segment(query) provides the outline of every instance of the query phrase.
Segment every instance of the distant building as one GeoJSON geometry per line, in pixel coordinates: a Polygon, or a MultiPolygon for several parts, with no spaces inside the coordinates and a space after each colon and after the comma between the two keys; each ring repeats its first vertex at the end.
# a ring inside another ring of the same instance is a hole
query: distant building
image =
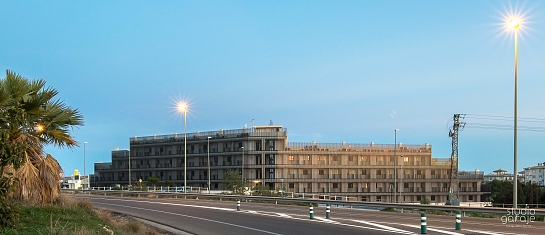
{"type": "Polygon", "coordinates": [[[494,170],[492,174],[490,174],[484,175],[484,180],[485,182],[489,182],[495,180],[505,181],[504,180],[512,181],[514,176],[513,174],[507,173],[507,171],[502,169],[497,169],[499,170],[494,170]]]}
{"type": "Polygon", "coordinates": [[[62,188],[77,189],[86,189],[88,186],[88,177],[84,176],[80,176],[79,172],[76,168],[73,175],[69,177],[64,177],[62,182],[61,185],[62,188]]]}
{"type": "MultiPolygon", "coordinates": [[[[187,186],[208,188],[208,153],[210,157],[211,190],[222,190],[223,176],[227,170],[243,171],[243,175],[248,186],[263,184],[274,190],[288,189],[287,191],[299,194],[314,194],[351,200],[392,202],[394,198],[395,182],[398,186],[396,201],[409,202],[417,202],[426,197],[432,202],[444,202],[448,200],[451,166],[449,158],[432,158],[431,145],[379,144],[366,144],[299,142],[288,142],[287,129],[280,126],[270,125],[239,129],[204,132],[187,133],[187,186]],[[397,180],[394,179],[394,169],[397,169],[397,180]],[[394,155],[399,159],[394,167],[394,155]]],[[[172,134],[170,135],[136,137],[130,138],[130,150],[112,150],[112,162],[104,163],[95,163],[94,175],[91,182],[93,187],[105,187],[118,184],[127,185],[131,176],[131,184],[137,184],[140,179],[145,182],[152,176],[156,176],[162,181],[168,180],[173,181],[175,186],[184,186],[184,134],[172,134]],[[129,158],[131,171],[129,177],[129,158]]],[[[479,202],[482,194],[480,188],[484,178],[481,172],[462,172],[459,175],[460,202],[479,202]]]]}
{"type": "Polygon", "coordinates": [[[525,183],[530,183],[528,182],[537,183],[540,187],[545,187],[545,163],[538,163],[538,165],[525,168],[524,169],[524,177],[523,179],[525,183]]]}

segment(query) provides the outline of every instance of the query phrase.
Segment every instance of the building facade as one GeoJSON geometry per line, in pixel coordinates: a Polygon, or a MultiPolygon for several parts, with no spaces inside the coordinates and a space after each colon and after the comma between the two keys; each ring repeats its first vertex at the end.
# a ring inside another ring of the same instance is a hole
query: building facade
{"type": "Polygon", "coordinates": [[[484,181],[486,182],[490,182],[494,180],[505,181],[505,180],[512,181],[513,181],[514,176],[510,173],[507,173],[507,171],[502,169],[497,169],[499,170],[494,170],[493,173],[485,175],[484,177],[484,181]]]}
{"type": "MultiPolygon", "coordinates": [[[[282,189],[299,194],[312,194],[332,196],[350,200],[393,202],[395,194],[398,202],[418,202],[425,197],[432,202],[444,202],[448,199],[451,167],[450,159],[432,158],[431,145],[377,144],[350,144],[346,143],[324,144],[314,142],[304,143],[288,143],[287,129],[280,126],[255,126],[250,128],[204,132],[187,133],[187,167],[187,186],[208,188],[208,158],[210,158],[210,170],[211,190],[222,190],[223,175],[229,170],[241,171],[248,186],[263,184],[272,189],[282,189]]],[[[104,163],[95,163],[95,173],[92,180],[92,187],[111,186],[115,184],[127,185],[129,181],[129,158],[132,184],[142,179],[145,183],[150,176],[157,176],[161,181],[170,180],[177,186],[184,186],[184,134],[178,134],[157,136],[136,137],[130,138],[130,150],[116,150],[112,152],[112,162],[104,163]]],[[[477,172],[459,172],[460,201],[478,202],[482,194],[480,189],[484,174],[477,172]]]]}
{"type": "Polygon", "coordinates": [[[545,187],[545,163],[538,163],[538,165],[525,168],[524,169],[524,173],[523,182],[528,183],[530,182],[535,183],[542,187],[545,187]]]}

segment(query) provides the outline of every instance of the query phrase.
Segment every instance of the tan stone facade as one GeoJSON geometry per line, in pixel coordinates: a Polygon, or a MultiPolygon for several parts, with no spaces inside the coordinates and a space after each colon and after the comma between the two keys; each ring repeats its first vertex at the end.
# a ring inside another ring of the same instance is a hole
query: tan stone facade
{"type": "MultiPolygon", "coordinates": [[[[289,192],[298,195],[314,195],[320,197],[337,197],[347,200],[392,202],[395,194],[398,202],[418,202],[424,197],[438,203],[447,201],[450,178],[450,159],[432,158],[432,150],[430,145],[380,144],[356,144],[340,143],[336,144],[306,143],[288,143],[287,129],[280,126],[258,126],[236,130],[224,130],[187,134],[187,186],[207,188],[208,179],[208,155],[210,159],[211,190],[220,190],[224,172],[230,169],[240,170],[244,167],[244,177],[248,185],[264,184],[273,189],[285,188],[289,192]],[[394,166],[394,154],[398,164],[394,166]],[[394,192],[395,184],[398,189],[394,192]]],[[[182,134],[159,136],[135,137],[130,140],[131,175],[133,184],[141,179],[145,182],[149,176],[157,176],[161,181],[170,180],[177,186],[183,185],[184,177],[184,139],[182,134]]],[[[120,150],[112,152],[112,162],[99,165],[95,164],[94,186],[110,186],[114,184],[128,184],[128,150],[120,150]]],[[[478,202],[482,194],[480,190],[483,175],[477,172],[460,172],[460,201],[465,202],[478,202]]]]}

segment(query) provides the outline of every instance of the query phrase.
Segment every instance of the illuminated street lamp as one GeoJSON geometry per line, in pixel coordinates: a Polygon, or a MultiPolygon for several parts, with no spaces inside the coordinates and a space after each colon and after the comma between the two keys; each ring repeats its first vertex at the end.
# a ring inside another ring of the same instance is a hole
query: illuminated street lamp
{"type": "Polygon", "coordinates": [[[514,42],[515,46],[514,57],[514,163],[513,194],[513,208],[517,208],[517,200],[518,168],[518,160],[517,151],[518,139],[517,134],[518,130],[517,109],[517,96],[518,96],[517,92],[518,62],[518,32],[520,25],[520,21],[515,18],[509,20],[508,23],[509,26],[514,29],[515,40],[514,42]]]}
{"type": "Polygon", "coordinates": [[[188,107],[186,103],[179,103],[178,106],[178,110],[182,112],[183,112],[184,118],[184,189],[184,193],[187,193],[187,144],[186,125],[186,120],[188,107]]]}

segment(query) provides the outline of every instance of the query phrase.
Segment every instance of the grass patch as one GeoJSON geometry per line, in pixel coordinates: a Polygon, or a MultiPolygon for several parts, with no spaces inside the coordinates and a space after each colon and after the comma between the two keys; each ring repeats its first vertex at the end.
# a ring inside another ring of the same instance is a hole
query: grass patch
{"type": "Polygon", "coordinates": [[[139,222],[127,216],[112,213],[108,211],[99,209],[94,209],[92,203],[85,199],[75,199],[63,197],[56,200],[50,205],[22,205],[20,217],[20,225],[13,229],[8,229],[0,230],[0,234],[15,235],[34,235],[38,234],[63,235],[105,235],[120,234],[127,235],[138,234],[155,235],[161,233],[150,227],[146,226],[139,222]]]}
{"type": "Polygon", "coordinates": [[[385,208],[381,211],[390,212],[395,212],[396,210],[395,209],[391,207],[386,207],[388,208],[385,208]]]}

